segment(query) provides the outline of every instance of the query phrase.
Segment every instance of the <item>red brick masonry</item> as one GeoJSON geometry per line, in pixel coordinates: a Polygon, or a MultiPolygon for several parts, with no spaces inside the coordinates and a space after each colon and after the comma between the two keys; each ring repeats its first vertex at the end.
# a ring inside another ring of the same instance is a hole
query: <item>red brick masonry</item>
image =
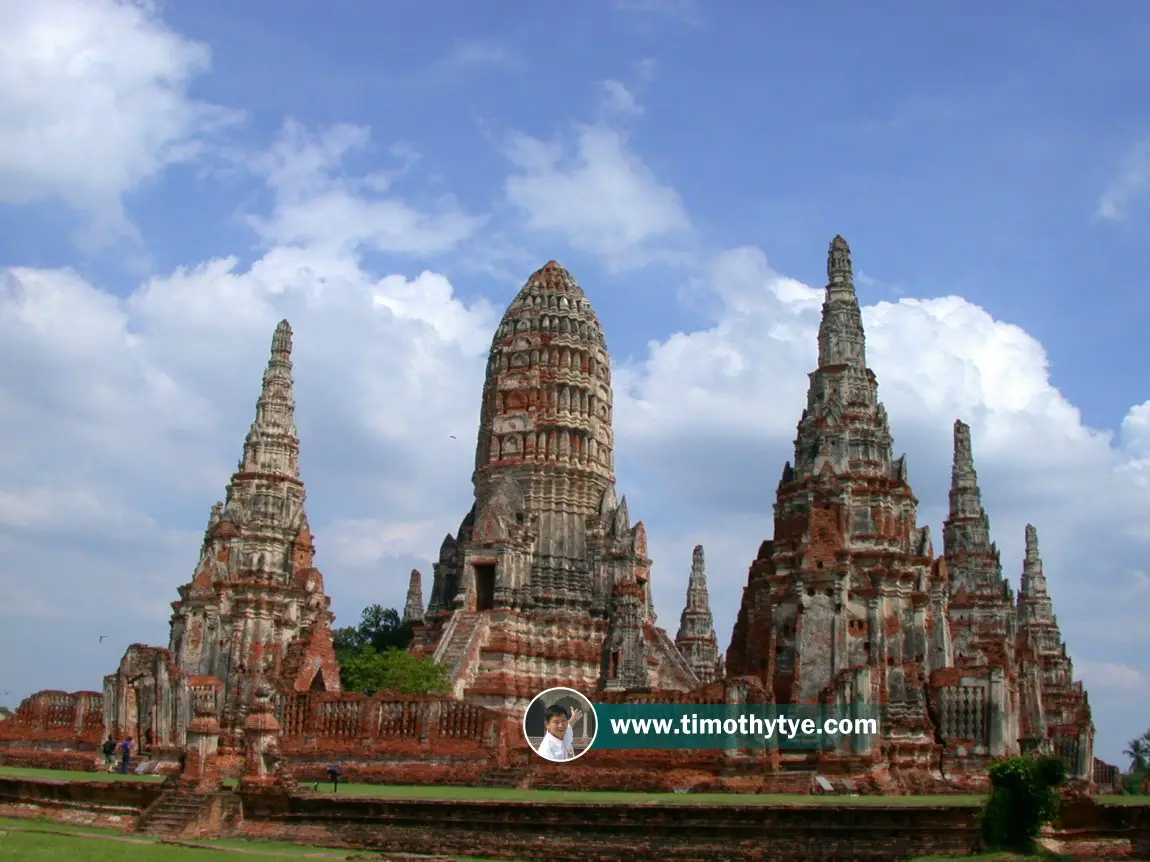
{"type": "MultiPolygon", "coordinates": [[[[204,815],[212,821],[193,831],[200,836],[219,835],[420,854],[458,854],[559,862],[614,862],[748,860],[807,862],[814,859],[895,862],[926,854],[965,854],[977,845],[977,809],[969,806],[893,805],[788,805],[782,806],[690,804],[609,805],[558,803],[439,802],[294,795],[272,792],[215,795],[233,797],[242,816],[222,818],[214,805],[204,815]]],[[[134,827],[142,813],[165,791],[159,783],[34,781],[0,778],[0,816],[45,816],[58,821],[134,827]]],[[[1150,858],[1150,806],[1111,806],[1080,800],[1068,801],[1058,828],[1050,837],[1077,855],[1101,859],[1150,858]]]]}

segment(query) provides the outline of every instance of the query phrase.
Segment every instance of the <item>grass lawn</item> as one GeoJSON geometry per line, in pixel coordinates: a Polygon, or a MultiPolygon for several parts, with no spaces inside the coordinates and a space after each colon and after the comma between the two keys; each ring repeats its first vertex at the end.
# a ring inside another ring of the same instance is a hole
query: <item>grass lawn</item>
{"type": "Polygon", "coordinates": [[[165,777],[154,775],[122,775],[118,773],[96,772],[84,772],[76,770],[56,770],[6,766],[0,766],[0,777],[17,778],[24,778],[36,780],[98,781],[127,781],[160,782],[165,777]]]}
{"type": "MultiPolygon", "coordinates": [[[[46,820],[0,819],[0,857],[7,862],[54,862],[65,857],[71,862],[245,862],[275,862],[300,859],[343,860],[352,854],[367,859],[386,856],[345,848],[326,848],[280,842],[230,840],[195,842],[196,847],[166,844],[147,836],[125,835],[114,830],[56,824],[46,820]]],[[[455,862],[490,862],[476,857],[456,857],[455,862]]]]}
{"type": "MultiPolygon", "coordinates": [[[[337,794],[332,793],[330,784],[321,782],[315,795],[439,801],[548,802],[594,804],[619,804],[642,805],[648,804],[795,805],[915,806],[920,805],[951,806],[980,806],[984,798],[978,795],[894,796],[863,796],[775,794],[705,793],[691,794],[582,791],[522,790],[511,788],[359,784],[355,783],[341,784],[337,794]]],[[[141,776],[0,766],[0,777],[72,781],[162,781],[161,776],[141,776]]],[[[1098,796],[1096,800],[1101,803],[1125,805],[1150,805],[1150,796],[1098,796]]],[[[302,783],[303,792],[312,793],[310,783],[302,783]]],[[[234,785],[234,779],[224,783],[234,785]]]]}

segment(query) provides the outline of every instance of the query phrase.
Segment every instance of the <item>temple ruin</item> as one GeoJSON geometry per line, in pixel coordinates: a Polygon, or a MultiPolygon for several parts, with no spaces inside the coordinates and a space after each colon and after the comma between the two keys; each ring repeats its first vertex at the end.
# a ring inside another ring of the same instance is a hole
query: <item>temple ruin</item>
{"type": "MultiPolygon", "coordinates": [[[[332,617],[304,506],[291,377],[291,327],[278,324],[255,415],[224,501],[213,507],[197,564],[174,604],[168,648],[132,645],[100,693],[41,692],[27,699],[0,731],[0,741],[10,748],[50,739],[94,748],[103,734],[132,734],[160,752],[196,747],[197,757],[239,755],[258,729],[262,747],[273,723],[284,742],[274,749],[308,775],[318,751],[340,751],[363,760],[361,775],[390,780],[475,781],[483,774],[504,779],[515,722],[535,694],[552,686],[572,686],[595,700],[691,703],[866,704],[883,709],[882,739],[835,752],[775,751],[769,769],[805,773],[833,762],[843,771],[905,770],[939,777],[984,774],[991,759],[1037,750],[1066,757],[1072,775],[1088,782],[1094,773],[1094,729],[1087,695],[1073,673],[1047,588],[1035,528],[1029,525],[1018,597],[1006,580],[981,497],[968,425],[956,420],[949,513],[942,528],[943,554],[936,557],[929,527],[919,525],[906,457],[895,457],[890,423],[870,367],[848,244],[839,236],[830,244],[818,353],[794,447],[778,484],[772,535],[757,550],[725,656],[715,635],[702,546],[694,549],[686,599],[674,641],[657,623],[646,531],[616,491],[610,357],[602,327],[582,287],[554,260],[532,275],[509,306],[494,335],[482,394],[470,511],[440,547],[426,609],[421,574],[412,570],[401,619],[414,627],[413,651],[449,666],[453,690],[449,700],[343,694],[331,637],[332,617]]],[[[626,752],[617,752],[618,770],[590,771],[601,784],[629,780],[626,752]]],[[[700,772],[731,769],[727,760],[698,758],[700,772]]]]}
{"type": "Polygon", "coordinates": [[[567,270],[552,261],[532,275],[508,308],[494,335],[483,389],[473,478],[475,501],[456,533],[443,540],[423,628],[416,632],[416,650],[450,666],[456,695],[483,706],[521,714],[536,693],[559,684],[589,692],[608,690],[691,690],[700,680],[663,630],[656,627],[646,533],[643,522],[631,523],[626,497],[616,497],[610,360],[603,330],[584,291],[567,270]]]}

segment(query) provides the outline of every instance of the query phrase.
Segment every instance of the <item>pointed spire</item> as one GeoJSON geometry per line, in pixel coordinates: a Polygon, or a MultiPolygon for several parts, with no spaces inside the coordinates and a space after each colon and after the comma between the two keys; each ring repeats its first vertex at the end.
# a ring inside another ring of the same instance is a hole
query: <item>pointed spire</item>
{"type": "Polygon", "coordinates": [[[263,376],[262,389],[256,405],[256,416],[247,435],[239,468],[239,473],[258,473],[266,475],[277,475],[298,480],[300,475],[298,462],[299,448],[298,434],[294,421],[294,402],[291,354],[292,346],[292,330],[287,320],[282,320],[277,326],[273,335],[269,360],[263,376]]]}
{"type": "Polygon", "coordinates": [[[406,598],[402,622],[405,625],[423,625],[424,614],[422,588],[422,575],[418,569],[413,569],[410,574],[409,585],[406,598]]]}
{"type": "Polygon", "coordinates": [[[862,368],[866,366],[865,341],[860,310],[853,280],[853,271],[849,246],[843,237],[837,235],[831,242],[828,253],[827,271],[828,279],[819,334],[819,367],[850,365],[862,368]]]}
{"type": "MultiPolygon", "coordinates": [[[[972,451],[970,426],[961,420],[955,420],[953,431],[953,457],[949,515],[951,519],[982,519],[985,515],[981,499],[981,494],[972,451]]],[[[989,544],[989,536],[981,536],[981,544],[989,544]]]]}
{"type": "Polygon", "coordinates": [[[1021,594],[1032,600],[1048,596],[1046,581],[1043,570],[1043,564],[1039,549],[1037,529],[1032,525],[1027,524],[1025,530],[1025,540],[1026,546],[1023,570],[1021,581],[1021,594]]]}
{"type": "Polygon", "coordinates": [[[710,607],[705,567],[704,550],[703,545],[696,545],[693,553],[685,606],[681,616],[680,626],[676,639],[676,646],[702,683],[713,679],[719,659],[717,638],[714,631],[713,619],[710,607]]]}
{"type": "MultiPolygon", "coordinates": [[[[1026,548],[1020,587],[1017,599],[1017,605],[1020,623],[1026,626],[1040,625],[1057,631],[1057,622],[1054,612],[1053,603],[1049,595],[1039,549],[1037,529],[1032,525],[1026,524],[1026,548]]],[[[1058,633],[1044,637],[1048,646],[1061,641],[1058,633]]]]}
{"type": "Polygon", "coordinates": [[[951,488],[949,494],[949,513],[943,528],[944,554],[948,556],[953,593],[963,588],[969,592],[1001,592],[1002,575],[998,551],[990,539],[990,520],[983,506],[972,448],[970,426],[961,420],[955,420],[953,428],[953,455],[951,488]]]}

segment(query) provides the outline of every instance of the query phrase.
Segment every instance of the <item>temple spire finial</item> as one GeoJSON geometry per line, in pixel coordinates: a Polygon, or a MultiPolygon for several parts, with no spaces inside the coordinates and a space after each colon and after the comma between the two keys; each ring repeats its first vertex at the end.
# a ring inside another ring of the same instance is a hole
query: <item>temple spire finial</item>
{"type": "Polygon", "coordinates": [[[299,441],[294,419],[294,402],[291,352],[292,348],[292,330],[287,320],[281,320],[274,329],[268,362],[263,375],[261,392],[256,405],[256,415],[247,435],[238,471],[284,476],[299,480],[299,441]]]}
{"type": "Polygon", "coordinates": [[[830,244],[828,252],[827,273],[829,285],[853,285],[853,270],[849,245],[841,235],[836,235],[830,244]]]}
{"type": "Polygon", "coordinates": [[[1025,554],[1023,571],[1021,579],[1021,594],[1031,598],[1043,597],[1047,595],[1047,588],[1039,546],[1037,530],[1033,525],[1027,524],[1025,528],[1025,554]]]}
{"type": "Polygon", "coordinates": [[[413,569],[410,573],[408,587],[402,621],[403,625],[422,625],[424,621],[424,613],[422,587],[422,573],[417,569],[413,569]]]}
{"type": "Polygon", "coordinates": [[[710,608],[705,566],[704,547],[697,544],[693,550],[685,607],[681,615],[679,630],[676,637],[676,646],[701,682],[709,682],[714,678],[719,659],[717,638],[714,631],[713,618],[710,608]]]}
{"type": "Polygon", "coordinates": [[[843,236],[836,236],[830,243],[827,261],[828,280],[819,332],[819,368],[845,365],[862,368],[866,366],[865,341],[860,308],[854,286],[850,249],[843,236]]]}

